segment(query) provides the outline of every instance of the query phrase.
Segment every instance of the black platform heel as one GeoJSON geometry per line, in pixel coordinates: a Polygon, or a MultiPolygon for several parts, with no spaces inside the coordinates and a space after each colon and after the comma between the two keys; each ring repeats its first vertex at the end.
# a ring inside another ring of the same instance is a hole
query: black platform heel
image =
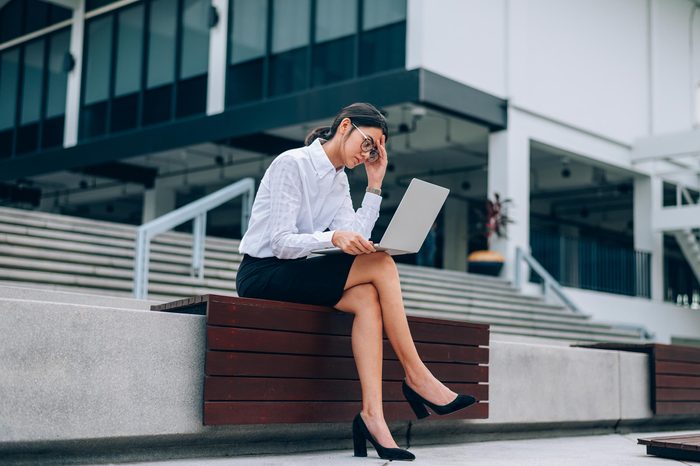
{"type": "Polygon", "coordinates": [[[402,387],[403,394],[419,420],[430,415],[426,407],[426,405],[439,415],[446,415],[474,404],[477,400],[472,396],[459,394],[455,400],[445,405],[436,405],[425,399],[412,389],[404,379],[402,387]]]}
{"type": "Polygon", "coordinates": [[[398,460],[411,461],[415,459],[415,455],[406,450],[398,448],[385,448],[376,441],[367,428],[360,414],[357,414],[353,421],[353,432],[354,456],[359,457],[367,457],[366,441],[368,440],[372,443],[380,458],[390,460],[398,460]]]}

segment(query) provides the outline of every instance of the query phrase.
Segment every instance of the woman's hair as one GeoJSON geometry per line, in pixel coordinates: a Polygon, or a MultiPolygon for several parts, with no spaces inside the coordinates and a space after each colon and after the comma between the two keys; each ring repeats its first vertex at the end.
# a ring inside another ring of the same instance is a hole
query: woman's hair
{"type": "MultiPolygon", "coordinates": [[[[354,103],[342,109],[335,117],[331,126],[325,126],[317,127],[308,134],[305,139],[305,145],[309,145],[317,138],[332,139],[335,135],[338,127],[344,118],[348,118],[357,126],[380,128],[387,140],[389,136],[387,123],[383,114],[375,107],[368,103],[354,103]]],[[[352,127],[350,132],[354,131],[355,127],[352,127]]]]}

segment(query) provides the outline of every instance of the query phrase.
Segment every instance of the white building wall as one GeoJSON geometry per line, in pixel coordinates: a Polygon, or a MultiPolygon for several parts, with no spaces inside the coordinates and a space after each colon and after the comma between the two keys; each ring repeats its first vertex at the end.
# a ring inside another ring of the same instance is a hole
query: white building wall
{"type": "MultiPolygon", "coordinates": [[[[694,57],[695,64],[691,65],[690,48],[690,13],[694,5],[690,0],[591,0],[584,2],[569,0],[444,0],[436,2],[409,0],[407,68],[422,67],[508,100],[517,108],[626,145],[632,145],[635,139],[656,132],[683,131],[691,126],[691,66],[699,69],[700,58],[694,57]]],[[[700,28],[700,21],[695,21],[695,29],[700,28]]]]}

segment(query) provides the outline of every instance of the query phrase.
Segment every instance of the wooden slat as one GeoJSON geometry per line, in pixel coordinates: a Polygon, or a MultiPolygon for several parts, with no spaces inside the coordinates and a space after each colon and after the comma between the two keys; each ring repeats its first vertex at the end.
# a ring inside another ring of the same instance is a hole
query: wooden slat
{"type": "Polygon", "coordinates": [[[682,389],[664,388],[660,388],[656,390],[656,401],[700,401],[700,389],[682,389]]]}
{"type": "Polygon", "coordinates": [[[655,352],[657,361],[670,361],[677,362],[700,363],[700,348],[675,345],[656,345],[655,352]]]}
{"type": "Polygon", "coordinates": [[[696,376],[700,376],[700,363],[671,362],[669,361],[657,361],[655,367],[657,375],[673,375],[696,376]]]}
{"type": "Polygon", "coordinates": [[[700,388],[700,377],[689,376],[665,375],[656,375],[655,380],[656,388],[680,388],[693,389],[700,388]]]}
{"type": "MultiPolygon", "coordinates": [[[[361,403],[356,402],[246,402],[204,402],[204,425],[240,424],[283,423],[337,422],[350,422],[361,409],[361,403]]],[[[416,420],[415,415],[407,402],[385,402],[383,406],[384,416],[387,421],[408,420],[416,420]]],[[[478,403],[446,416],[438,416],[434,414],[429,419],[480,419],[488,417],[488,403],[478,403]]]]}
{"type": "MultiPolygon", "coordinates": [[[[345,336],[309,334],[266,330],[233,328],[234,327],[207,327],[207,346],[209,350],[226,351],[240,351],[257,352],[341,356],[352,356],[351,336],[345,336]]],[[[481,362],[484,358],[484,351],[472,351],[479,348],[455,345],[453,357],[460,354],[468,357],[464,362],[481,362]]],[[[430,343],[417,343],[417,347],[429,352],[433,360],[440,356],[439,347],[432,348],[430,343]]],[[[384,340],[384,353],[393,358],[397,358],[388,340],[384,340]]]]}
{"type": "Polygon", "coordinates": [[[676,414],[683,415],[700,414],[700,402],[657,402],[656,407],[656,414],[665,415],[676,414]]]}
{"type": "MultiPolygon", "coordinates": [[[[358,377],[353,359],[349,357],[344,358],[324,356],[309,357],[305,360],[301,361],[293,356],[284,354],[229,352],[209,351],[206,355],[205,375],[252,377],[283,377],[300,378],[304,377],[326,379],[357,379],[358,377]]],[[[444,382],[474,383],[488,381],[488,366],[437,362],[425,364],[437,378],[444,382]]],[[[404,371],[399,361],[384,361],[383,368],[383,380],[402,380],[404,376],[404,371]]]]}
{"type": "MultiPolygon", "coordinates": [[[[207,376],[205,380],[204,397],[205,401],[361,401],[361,386],[358,380],[281,379],[277,378],[239,377],[219,377],[207,376]]],[[[457,393],[462,393],[472,395],[480,401],[485,401],[488,397],[488,385],[454,383],[446,385],[457,393]]],[[[384,401],[405,401],[402,391],[402,383],[397,381],[384,381],[382,387],[382,397],[384,401]]]]}
{"type": "MultiPolygon", "coordinates": [[[[320,334],[347,336],[351,334],[353,318],[351,314],[324,308],[308,309],[273,308],[269,309],[261,309],[257,302],[254,306],[215,302],[211,302],[208,309],[207,320],[208,325],[258,329],[279,330],[320,334]]],[[[488,328],[469,326],[439,325],[433,322],[426,322],[413,317],[407,317],[414,342],[435,342],[449,344],[465,344],[475,346],[487,346],[489,341],[488,328]]]]}

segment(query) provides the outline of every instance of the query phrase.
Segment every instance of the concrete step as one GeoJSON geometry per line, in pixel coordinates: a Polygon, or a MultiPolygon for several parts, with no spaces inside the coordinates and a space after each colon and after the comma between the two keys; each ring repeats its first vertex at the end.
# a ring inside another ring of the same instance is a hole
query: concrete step
{"type": "Polygon", "coordinates": [[[446,309],[442,306],[422,306],[407,301],[406,309],[432,312],[438,318],[451,319],[455,316],[459,316],[467,320],[505,325],[516,328],[535,328],[596,334],[603,335],[629,337],[638,337],[639,332],[629,329],[622,329],[603,324],[593,324],[589,322],[565,322],[540,319],[535,316],[528,318],[524,316],[515,317],[496,314],[486,309],[472,309],[466,310],[446,309]]]}
{"type": "Polygon", "coordinates": [[[434,287],[432,283],[416,284],[402,277],[401,280],[403,290],[428,297],[436,296],[443,300],[468,304],[474,301],[484,301],[498,303],[502,308],[525,309],[535,309],[548,314],[559,315],[563,313],[571,313],[565,307],[547,304],[542,301],[524,300],[520,300],[515,297],[504,297],[499,294],[489,292],[488,290],[480,290],[480,292],[448,291],[434,287]]]}

